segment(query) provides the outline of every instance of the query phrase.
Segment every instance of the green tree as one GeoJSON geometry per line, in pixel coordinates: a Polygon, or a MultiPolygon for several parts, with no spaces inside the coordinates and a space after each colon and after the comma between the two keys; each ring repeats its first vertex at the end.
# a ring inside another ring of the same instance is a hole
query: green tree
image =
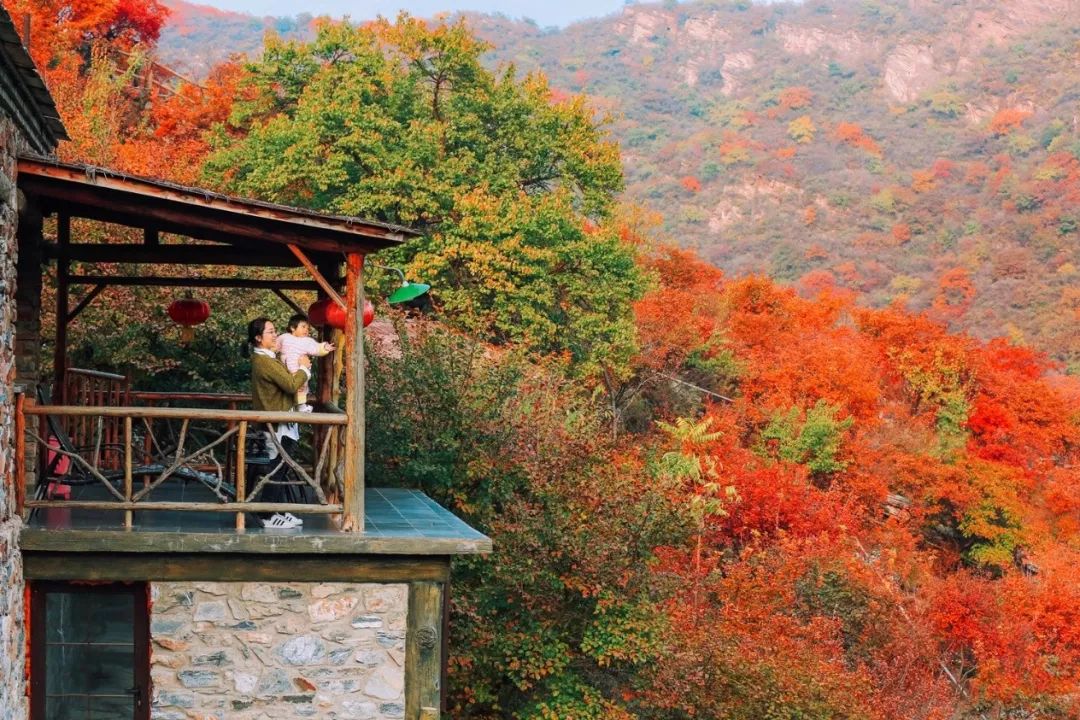
{"type": "Polygon", "coordinates": [[[240,129],[238,140],[221,134],[219,150],[206,165],[210,179],[231,190],[285,203],[412,225],[425,232],[422,238],[388,254],[388,261],[407,265],[410,273],[432,283],[436,306],[462,326],[490,340],[520,342],[537,352],[567,352],[580,362],[574,369],[585,373],[625,362],[634,349],[629,305],[644,289],[632,249],[622,242],[614,221],[615,195],[624,186],[617,148],[581,98],[556,102],[543,75],[517,76],[512,66],[495,75],[479,62],[488,46],[472,37],[463,22],[431,26],[403,14],[394,22],[382,20],[365,27],[325,23],[312,43],[271,41],[261,61],[251,67],[256,99],[239,103],[231,121],[240,129]]]}
{"type": "Polygon", "coordinates": [[[815,405],[805,411],[805,419],[800,423],[801,411],[797,408],[791,408],[788,412],[777,414],[762,432],[761,437],[763,443],[776,442],[776,453],[780,458],[789,462],[804,464],[812,473],[829,474],[843,469],[847,463],[838,459],[843,434],[855,423],[852,417],[838,419],[839,410],[823,400],[818,400],[815,405]]]}

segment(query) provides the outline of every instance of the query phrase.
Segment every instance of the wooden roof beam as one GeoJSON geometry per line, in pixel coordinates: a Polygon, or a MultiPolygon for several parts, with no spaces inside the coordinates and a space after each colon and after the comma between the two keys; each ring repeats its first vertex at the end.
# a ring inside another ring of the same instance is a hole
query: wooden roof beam
{"type": "Polygon", "coordinates": [[[64,187],[60,186],[42,187],[35,178],[23,179],[21,175],[18,182],[27,192],[52,201],[44,207],[62,208],[70,216],[116,223],[141,228],[152,226],[162,231],[198,239],[228,242],[233,239],[247,239],[277,245],[297,244],[307,249],[329,252],[372,252],[395,243],[375,244],[361,237],[350,236],[300,223],[277,223],[256,217],[246,217],[209,207],[197,208],[117,193],[109,193],[106,199],[100,193],[84,186],[64,187]]]}
{"type": "Polygon", "coordinates": [[[330,285],[316,266],[297,246],[290,244],[289,249],[303,265],[325,293],[338,305],[343,309],[346,309],[345,302],[334,288],[330,285]]]}
{"type": "Polygon", "coordinates": [[[282,290],[288,289],[297,290],[318,290],[319,286],[315,281],[241,278],[193,278],[150,276],[70,275],[68,279],[68,284],[86,284],[112,286],[201,287],[282,290]]]}
{"type": "Polygon", "coordinates": [[[298,268],[302,266],[293,255],[279,250],[275,247],[261,247],[257,251],[225,245],[168,244],[164,245],[118,244],[70,244],[65,249],[54,243],[46,243],[43,249],[47,258],[58,258],[62,256],[68,260],[91,263],[161,264],[174,265],[213,265],[247,267],[267,267],[298,268]]]}
{"type": "Polygon", "coordinates": [[[406,228],[341,216],[319,214],[311,211],[231,197],[208,191],[123,175],[115,172],[24,157],[19,160],[18,184],[24,191],[53,201],[53,205],[77,216],[116,221],[141,227],[155,226],[160,230],[209,239],[233,236],[280,244],[295,244],[306,249],[362,254],[397,245],[417,233],[406,228]]]}

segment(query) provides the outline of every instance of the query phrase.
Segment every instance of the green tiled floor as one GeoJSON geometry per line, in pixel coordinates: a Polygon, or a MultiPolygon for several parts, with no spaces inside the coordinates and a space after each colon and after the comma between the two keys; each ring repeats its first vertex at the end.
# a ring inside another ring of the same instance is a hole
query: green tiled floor
{"type": "MultiPolygon", "coordinates": [[[[325,515],[304,515],[304,527],[293,530],[270,530],[262,528],[256,518],[250,514],[245,531],[235,531],[235,513],[156,511],[135,511],[132,530],[123,529],[123,511],[68,509],[38,510],[28,522],[24,535],[33,544],[48,544],[50,535],[69,533],[149,533],[184,537],[177,542],[197,551],[200,542],[209,546],[225,541],[235,551],[276,551],[288,548],[345,548],[356,544],[356,552],[408,552],[408,547],[416,548],[416,541],[423,541],[422,549],[434,553],[485,552],[491,549],[490,540],[418,490],[401,488],[367,488],[365,492],[365,525],[363,534],[344,533],[335,528],[332,517],[325,515]]],[[[155,489],[149,501],[213,502],[214,498],[206,488],[198,483],[178,481],[155,489]]],[[[72,488],[72,500],[110,500],[106,490],[97,484],[72,488]]]]}

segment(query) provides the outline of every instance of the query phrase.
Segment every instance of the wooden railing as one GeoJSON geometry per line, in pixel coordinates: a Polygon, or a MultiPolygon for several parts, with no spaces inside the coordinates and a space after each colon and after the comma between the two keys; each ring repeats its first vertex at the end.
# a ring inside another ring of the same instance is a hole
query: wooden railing
{"type": "MultiPolygon", "coordinates": [[[[59,390],[59,395],[54,394],[53,401],[66,405],[123,407],[129,405],[129,379],[124,375],[78,368],[67,368],[64,373],[62,386],[59,390]]],[[[86,417],[66,417],[61,420],[63,430],[75,445],[86,446],[99,440],[93,433],[100,433],[101,454],[96,462],[112,470],[119,469],[122,457],[116,452],[122,431],[122,421],[118,418],[110,418],[96,426],[86,417]]]]}
{"type": "Polygon", "coordinates": [[[203,400],[233,405],[229,408],[121,407],[22,404],[19,422],[44,451],[39,453],[38,493],[23,502],[25,509],[56,508],[124,511],[124,527],[132,527],[134,511],[235,512],[237,530],[245,527],[245,512],[342,513],[350,498],[343,497],[346,414],[333,407],[321,407],[318,413],[268,412],[233,409],[247,396],[133,393],[132,399],[157,402],[203,400]],[[213,502],[155,501],[149,497],[171,479],[200,482],[217,500],[213,502]],[[301,445],[293,458],[270,429],[282,422],[313,428],[311,444],[301,445]],[[271,503],[258,500],[264,488],[277,484],[303,488],[316,502],[271,503]],[[49,482],[98,487],[106,499],[60,499],[47,497],[49,482]],[[82,436],[94,440],[80,447],[73,444],[62,429],[73,424],[88,430],[82,436]],[[106,448],[104,428],[112,422],[121,428],[113,447],[106,448]],[[70,466],[61,474],[56,471],[56,454],[67,459],[70,466]],[[265,442],[265,452],[252,453],[259,437],[265,442]]]}

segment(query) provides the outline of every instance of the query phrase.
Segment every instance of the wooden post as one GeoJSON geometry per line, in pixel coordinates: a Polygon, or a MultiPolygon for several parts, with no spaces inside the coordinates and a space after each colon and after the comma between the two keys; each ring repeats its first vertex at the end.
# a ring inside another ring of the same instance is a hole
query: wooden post
{"type": "Polygon", "coordinates": [[[15,396],[15,409],[14,426],[15,438],[15,456],[14,460],[15,468],[14,478],[15,482],[15,489],[16,513],[22,517],[24,507],[26,487],[26,476],[25,439],[26,433],[24,409],[25,399],[25,391],[18,391],[15,396]]]}
{"type": "MultiPolygon", "coordinates": [[[[335,329],[329,325],[325,325],[320,328],[320,340],[334,342],[338,348],[334,354],[323,356],[318,359],[317,378],[317,397],[321,404],[332,403],[336,404],[334,385],[339,379],[334,373],[334,368],[337,359],[344,355],[345,349],[338,344],[339,340],[335,334],[335,329]]],[[[339,264],[325,263],[318,266],[319,271],[332,285],[339,286],[340,278],[339,264]]],[[[318,301],[330,296],[321,287],[317,295],[318,301]]]]}
{"type": "MultiPolygon", "coordinates": [[[[133,459],[134,449],[132,446],[132,418],[129,416],[124,418],[124,497],[127,502],[131,502],[133,487],[133,459]]],[[[125,510],[124,528],[131,529],[133,521],[133,512],[130,510],[125,510]]]]}
{"type": "Polygon", "coordinates": [[[69,285],[69,261],[67,257],[67,247],[70,242],[70,216],[59,213],[57,220],[57,235],[60,252],[57,261],[56,316],[56,329],[54,355],[54,395],[58,394],[60,403],[65,405],[67,400],[64,388],[64,376],[66,368],[67,323],[69,315],[68,301],[69,285]]]}
{"type": "Polygon", "coordinates": [[[345,408],[348,420],[345,448],[343,488],[343,500],[344,508],[343,529],[364,532],[364,480],[365,426],[363,314],[364,293],[362,279],[363,256],[357,253],[351,253],[347,255],[346,272],[346,301],[347,317],[345,333],[346,391],[345,408]]]}
{"type": "MultiPolygon", "coordinates": [[[[246,486],[246,445],[247,421],[241,421],[239,425],[237,440],[236,475],[236,502],[240,503],[245,501],[246,486]]],[[[243,530],[245,527],[245,512],[238,512],[236,516],[235,526],[237,530],[243,530]]]]}
{"type": "MultiPolygon", "coordinates": [[[[38,417],[38,437],[42,439],[38,444],[37,458],[38,462],[38,469],[36,481],[37,485],[35,489],[38,497],[47,497],[48,481],[48,470],[49,462],[48,458],[50,433],[48,427],[48,416],[43,414],[38,417]]],[[[26,502],[24,498],[24,520],[29,519],[30,513],[26,511],[26,502]]]]}
{"type": "Polygon", "coordinates": [[[406,630],[405,685],[405,720],[439,720],[441,708],[441,683],[443,659],[442,622],[444,587],[441,582],[417,581],[409,584],[406,630]]]}

